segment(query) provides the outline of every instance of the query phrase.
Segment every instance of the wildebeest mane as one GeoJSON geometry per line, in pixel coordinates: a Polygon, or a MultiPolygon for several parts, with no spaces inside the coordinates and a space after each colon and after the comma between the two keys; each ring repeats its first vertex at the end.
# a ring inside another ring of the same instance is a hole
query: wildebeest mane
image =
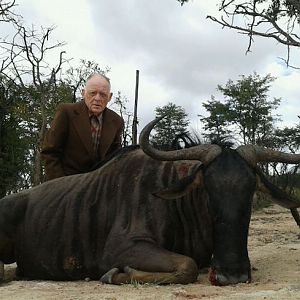
{"type": "Polygon", "coordinates": [[[225,137],[226,138],[216,138],[211,141],[211,144],[214,144],[219,146],[223,149],[228,148],[226,149],[230,148],[230,149],[232,148],[234,144],[233,142],[229,140],[225,137]]]}
{"type": "MultiPolygon", "coordinates": [[[[184,148],[188,148],[200,145],[208,142],[203,141],[198,133],[183,132],[175,137],[175,138],[170,146],[168,150],[176,150],[184,148]],[[180,141],[184,142],[184,147],[180,146],[180,141]]],[[[208,143],[220,146],[222,148],[232,148],[234,144],[234,143],[227,138],[228,137],[218,137],[220,138],[215,138],[213,139],[208,143]]]]}

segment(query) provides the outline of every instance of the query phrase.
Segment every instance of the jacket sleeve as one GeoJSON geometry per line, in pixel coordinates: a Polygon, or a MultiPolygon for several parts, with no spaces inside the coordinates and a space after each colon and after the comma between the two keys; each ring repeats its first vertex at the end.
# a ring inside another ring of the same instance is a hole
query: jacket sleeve
{"type": "Polygon", "coordinates": [[[62,104],[58,106],[53,122],[48,130],[45,137],[41,152],[42,159],[44,160],[45,166],[46,179],[49,180],[56,178],[61,177],[66,175],[63,168],[62,160],[64,153],[64,145],[67,137],[68,129],[68,119],[67,114],[64,109],[64,105],[62,104]]]}

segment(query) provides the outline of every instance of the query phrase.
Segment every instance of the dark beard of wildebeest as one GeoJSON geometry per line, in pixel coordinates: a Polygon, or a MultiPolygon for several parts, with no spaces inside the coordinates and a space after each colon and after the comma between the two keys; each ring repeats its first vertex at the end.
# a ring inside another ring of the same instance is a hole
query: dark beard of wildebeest
{"type": "Polygon", "coordinates": [[[251,214],[251,203],[254,192],[258,189],[271,195],[274,201],[296,212],[295,208],[300,206],[300,201],[290,197],[283,191],[272,185],[255,166],[259,161],[278,161],[290,163],[300,163],[300,155],[292,155],[252,146],[242,146],[235,150],[223,149],[216,145],[201,145],[177,151],[159,151],[150,146],[148,141],[150,132],[157,120],[144,127],[140,137],[141,149],[134,147],[123,149],[111,159],[92,172],[55,179],[19,193],[5,197],[0,200],[0,259],[2,263],[11,263],[17,261],[18,275],[30,279],[75,280],[89,278],[108,283],[118,284],[134,282],[169,283],[188,283],[196,281],[199,269],[210,265],[209,277],[212,284],[224,285],[251,281],[250,264],[247,249],[248,230],[251,214]]]}

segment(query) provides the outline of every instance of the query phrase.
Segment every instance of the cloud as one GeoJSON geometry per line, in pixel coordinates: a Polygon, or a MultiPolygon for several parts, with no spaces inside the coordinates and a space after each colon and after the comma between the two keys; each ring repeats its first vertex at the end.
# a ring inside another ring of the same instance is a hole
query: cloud
{"type": "Polygon", "coordinates": [[[238,36],[236,32],[225,30],[206,18],[207,13],[202,10],[203,6],[196,5],[195,1],[181,8],[175,0],[157,1],[138,0],[140,1],[129,1],[115,2],[108,4],[102,1],[93,3],[94,19],[95,25],[100,33],[105,36],[106,44],[99,38],[98,45],[109,57],[109,52],[113,52],[114,62],[129,61],[138,67],[150,77],[157,78],[166,89],[171,88],[174,94],[180,94],[184,92],[189,96],[195,96],[202,93],[206,94],[214,90],[217,85],[222,83],[232,76],[236,77],[241,74],[250,74],[265,61],[265,56],[269,55],[271,46],[267,47],[265,42],[261,47],[255,45],[255,54],[251,53],[245,56],[248,40],[238,36]]]}
{"type": "Polygon", "coordinates": [[[248,37],[231,30],[225,29],[205,17],[209,14],[214,15],[218,14],[217,5],[220,1],[192,1],[182,6],[175,0],[123,0],[119,1],[91,0],[39,1],[23,0],[22,7],[28,19],[57,25],[56,35],[67,42],[68,55],[77,58],[85,58],[96,61],[101,65],[111,67],[110,75],[114,92],[119,90],[131,101],[129,106],[133,107],[135,84],[135,70],[140,69],[139,114],[141,127],[154,116],[155,107],[164,105],[171,101],[183,107],[196,125],[198,121],[197,114],[203,114],[202,103],[215,94],[217,85],[226,83],[229,79],[236,80],[241,75],[249,75],[255,71],[263,75],[270,73],[278,78],[271,94],[283,98],[283,111],[291,111],[283,117],[292,119],[293,109],[288,108],[293,106],[295,115],[296,96],[300,91],[300,87],[290,83],[300,79],[298,70],[286,70],[278,57],[285,57],[285,48],[269,39],[255,38],[251,52],[245,55],[248,45],[248,37]]]}

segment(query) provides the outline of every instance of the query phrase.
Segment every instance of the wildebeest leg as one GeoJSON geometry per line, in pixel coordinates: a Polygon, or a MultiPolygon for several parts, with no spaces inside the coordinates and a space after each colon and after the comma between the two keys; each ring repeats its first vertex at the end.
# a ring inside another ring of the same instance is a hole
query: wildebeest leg
{"type": "Polygon", "coordinates": [[[119,284],[136,282],[145,283],[170,284],[170,283],[185,284],[196,281],[198,273],[198,269],[196,263],[192,258],[168,251],[150,243],[141,243],[123,253],[119,259],[121,259],[121,264],[125,267],[121,268],[115,268],[111,270],[103,276],[102,275],[101,281],[107,283],[119,284]]]}

